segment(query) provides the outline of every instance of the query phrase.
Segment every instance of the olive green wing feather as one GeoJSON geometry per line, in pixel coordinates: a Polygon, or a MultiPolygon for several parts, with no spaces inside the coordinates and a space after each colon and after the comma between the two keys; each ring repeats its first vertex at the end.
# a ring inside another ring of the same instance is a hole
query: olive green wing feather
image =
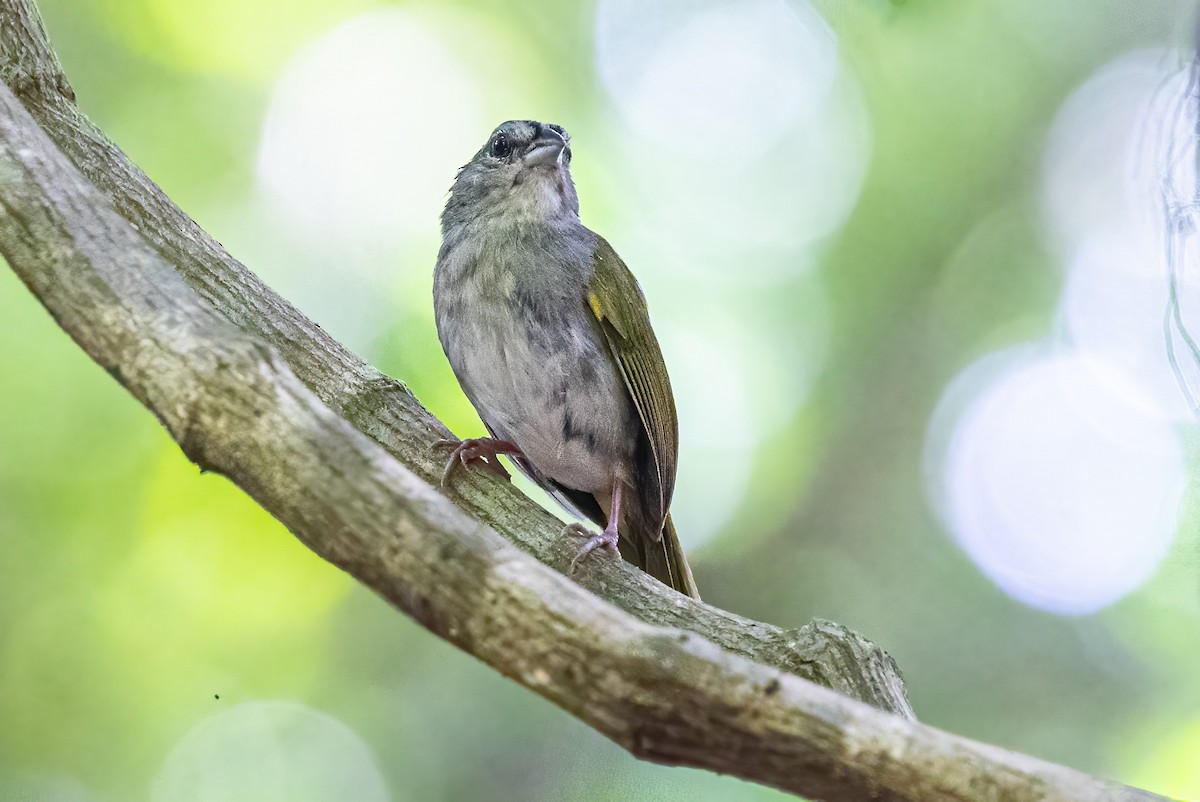
{"type": "Polygon", "coordinates": [[[671,387],[660,347],[651,327],[645,300],[636,279],[606,240],[598,236],[594,259],[594,271],[586,286],[587,302],[599,323],[608,347],[620,369],[644,428],[650,451],[634,479],[646,513],[654,523],[657,539],[670,505],[675,482],[678,457],[678,423],[671,387]]]}

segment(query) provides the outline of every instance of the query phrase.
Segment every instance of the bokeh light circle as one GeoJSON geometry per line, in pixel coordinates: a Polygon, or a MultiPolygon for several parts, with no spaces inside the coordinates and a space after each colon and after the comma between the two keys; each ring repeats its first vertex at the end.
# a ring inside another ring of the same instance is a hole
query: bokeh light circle
{"type": "Polygon", "coordinates": [[[844,224],[858,198],[866,172],[871,142],[866,106],[858,83],[839,57],[836,39],[823,19],[803,0],[744,0],[704,2],[604,0],[598,5],[595,36],[597,69],[619,113],[613,122],[628,217],[622,221],[651,251],[651,259],[683,275],[746,286],[782,280],[809,269],[814,247],[844,224]],[[713,52],[732,55],[715,60],[713,52]]]}
{"type": "Polygon", "coordinates": [[[1195,292],[1196,185],[1194,124],[1196,101],[1190,73],[1179,66],[1178,58],[1166,51],[1146,50],[1129,53],[1102,67],[1073,92],[1056,116],[1045,144],[1043,194],[1046,219],[1053,238],[1063,252],[1068,270],[1057,317],[1066,340],[1079,350],[1125,373],[1121,386],[1136,386],[1141,398],[1150,400],[1150,408],[1178,421],[1194,420],[1196,414],[1180,382],[1196,385],[1200,354],[1186,354],[1187,344],[1169,318],[1172,290],[1177,294],[1183,325],[1191,331],[1200,320],[1200,293],[1195,292]],[[1172,366],[1169,347],[1174,346],[1178,357],[1172,366]]]}
{"type": "Polygon", "coordinates": [[[1146,412],[1182,422],[1194,420],[1194,412],[1188,404],[1167,355],[1163,318],[1168,305],[1168,287],[1165,266],[1153,246],[1118,233],[1100,234],[1085,241],[1068,262],[1068,272],[1059,307],[1059,323],[1067,341],[1079,351],[1111,367],[1102,375],[1115,380],[1112,389],[1146,412]],[[1146,271],[1147,260],[1159,267],[1158,274],[1146,271]]]}
{"type": "Polygon", "coordinates": [[[367,744],[341,721],[297,703],[277,701],[258,701],[239,704],[229,710],[204,718],[174,746],[157,777],[150,797],[152,802],[320,802],[331,800],[354,800],[358,802],[388,802],[390,797],[375,758],[367,744]]]}
{"type": "Polygon", "coordinates": [[[680,439],[679,468],[673,514],[689,548],[699,546],[718,534],[752,493],[751,480],[757,452],[788,426],[809,396],[824,357],[823,343],[827,335],[823,299],[812,299],[804,326],[809,337],[803,349],[787,337],[791,333],[774,328],[763,318],[749,325],[728,315],[709,314],[704,328],[656,317],[656,328],[668,363],[679,415],[680,439]]]}
{"type": "Polygon", "coordinates": [[[1164,54],[1159,51],[1140,51],[1125,55],[1097,71],[1069,96],[1057,113],[1046,138],[1043,160],[1043,201],[1050,233],[1069,252],[1094,233],[1147,225],[1147,211],[1155,203],[1153,171],[1146,162],[1154,149],[1146,147],[1154,126],[1149,114],[1156,94],[1167,76],[1163,64],[1164,54]]]}
{"type": "Polygon", "coordinates": [[[271,100],[261,140],[258,164],[259,178],[295,221],[298,234],[338,247],[343,242],[377,241],[428,228],[436,220],[456,167],[468,159],[490,131],[479,89],[471,74],[437,32],[400,9],[381,9],[360,15],[326,33],[296,56],[279,81],[271,100]]]}
{"type": "Polygon", "coordinates": [[[823,20],[807,3],[776,0],[695,3],[682,0],[602,0],[597,8],[596,41],[598,70],[612,99],[639,133],[687,152],[720,156],[737,161],[752,158],[770,149],[791,126],[815,115],[831,89],[839,68],[835,36],[823,20]]]}
{"type": "Polygon", "coordinates": [[[1027,347],[996,353],[969,368],[949,386],[932,421],[928,459],[930,492],[945,526],[978,568],[1010,596],[1035,607],[1063,614],[1084,614],[1100,609],[1140,586],[1154,571],[1172,544],[1185,483],[1184,453],[1175,429],[1160,415],[1147,412],[1151,399],[1129,400],[1139,392],[1134,385],[1115,391],[1123,375],[1084,355],[1027,347]]]}

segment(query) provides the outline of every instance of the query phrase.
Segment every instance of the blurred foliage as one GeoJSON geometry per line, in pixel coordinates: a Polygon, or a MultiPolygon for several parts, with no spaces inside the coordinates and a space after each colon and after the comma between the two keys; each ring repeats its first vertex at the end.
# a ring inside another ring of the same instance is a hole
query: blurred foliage
{"type": "MultiPolygon", "coordinates": [[[[1045,234],[1038,185],[1043,139],[1064,99],[1096,69],[1133,49],[1181,44],[1193,12],[1183,0],[983,3],[817,0],[855,85],[838,85],[835,114],[864,112],[870,144],[861,188],[847,220],[807,245],[745,243],[742,257],[696,258],[666,225],[688,205],[652,171],[671,169],[672,148],[634,136],[598,76],[592,30],[597,10],[587,4],[461,0],[442,4],[260,0],[42,0],[43,14],[83,109],[194,217],[265,279],[365,357],[405,382],[460,434],[481,431],[439,351],[428,298],[442,194],[406,197],[404,236],[365,247],[320,232],[299,235],[257,172],[276,83],[313,42],[358,14],[388,11],[414,24],[413,46],[440,48],[475,88],[478,105],[451,119],[481,120],[479,130],[450,130],[442,108],[407,108],[393,96],[372,98],[394,127],[399,170],[425,161],[444,188],[493,124],[513,116],[558,120],[572,131],[584,219],[617,245],[645,286],[680,392],[685,448],[679,517],[701,533],[693,566],[706,601],[787,627],[821,615],[856,628],[889,650],[903,668],[918,715],[927,723],[1170,794],[1200,796],[1200,689],[1193,674],[1200,652],[1196,511],[1189,492],[1172,552],[1149,583],[1098,614],[1064,618],[1008,599],[962,553],[928,510],[922,458],[930,417],[947,382],[985,353],[1051,333],[1063,269],[1045,234]]],[[[69,800],[363,799],[748,800],[780,796],[725,777],[639,764],[575,720],[435,639],[311,554],[229,483],[190,467],[155,421],[65,336],[8,270],[0,277],[0,639],[0,797],[69,800]]],[[[716,156],[688,160],[686,194],[720,181],[737,142],[721,141],[716,156]]],[[[778,163],[811,141],[796,133],[771,151],[778,163]]],[[[737,254],[741,230],[724,231],[737,254]]],[[[413,72],[411,84],[442,79],[413,72]]],[[[295,167],[319,177],[318,162],[295,167]]]]}

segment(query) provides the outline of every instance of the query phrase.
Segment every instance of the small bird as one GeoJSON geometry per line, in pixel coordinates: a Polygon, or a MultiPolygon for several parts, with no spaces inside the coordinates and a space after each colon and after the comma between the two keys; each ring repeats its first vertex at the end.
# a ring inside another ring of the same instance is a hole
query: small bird
{"type": "Polygon", "coordinates": [[[570,567],[598,548],[615,551],[673,589],[700,598],[669,514],[678,460],[678,425],[672,392],[661,351],[650,324],[645,299],[635,278],[607,241],[580,223],[578,198],[569,170],[572,153],[568,134],[561,126],[525,120],[503,122],[457,176],[442,216],[442,240],[434,275],[434,310],[439,338],[458,381],[492,436],[434,444],[453,449],[442,480],[445,486],[457,466],[475,466],[508,477],[497,456],[502,454],[570,511],[604,528],[595,535],[576,522],[563,530],[588,538],[570,567]]]}

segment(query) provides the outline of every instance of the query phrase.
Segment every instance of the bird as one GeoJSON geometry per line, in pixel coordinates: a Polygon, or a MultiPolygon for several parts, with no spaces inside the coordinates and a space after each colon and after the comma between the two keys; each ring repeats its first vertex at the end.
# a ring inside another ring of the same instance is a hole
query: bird
{"type": "Polygon", "coordinates": [[[678,592],[700,599],[670,514],[678,459],[679,435],[676,409],[663,355],[650,323],[645,297],[636,279],[610,244],[580,222],[578,197],[570,170],[572,151],[569,133],[560,125],[529,120],[510,120],[498,126],[471,160],[457,172],[441,217],[442,239],[434,272],[433,297],[437,335],[455,376],[488,431],[489,437],[441,440],[433,446],[451,450],[441,482],[449,488],[454,471],[471,466],[509,478],[498,457],[502,455],[570,512],[602,528],[595,534],[576,521],[563,530],[584,540],[570,567],[573,574],[583,559],[596,550],[613,551],[678,592]]]}

